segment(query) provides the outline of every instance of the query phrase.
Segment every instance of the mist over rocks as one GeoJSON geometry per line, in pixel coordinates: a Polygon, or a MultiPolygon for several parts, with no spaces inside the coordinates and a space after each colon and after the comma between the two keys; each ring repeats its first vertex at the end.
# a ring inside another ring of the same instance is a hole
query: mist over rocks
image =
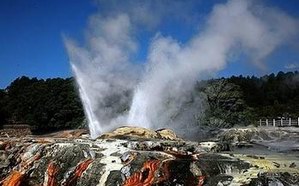
{"type": "MultiPolygon", "coordinates": [[[[69,55],[70,61],[78,86],[88,120],[90,131],[93,137],[117,127],[122,123],[148,128],[156,129],[165,127],[170,128],[182,134],[190,134],[194,131],[202,130],[196,121],[196,115],[205,109],[205,105],[200,99],[194,104],[190,104],[187,108],[181,109],[188,100],[188,96],[197,81],[210,76],[225,68],[227,64],[242,54],[246,56],[255,65],[259,68],[265,68],[264,60],[279,46],[291,44],[297,36],[298,30],[298,21],[277,8],[266,7],[260,2],[230,0],[222,4],[216,4],[206,18],[204,23],[200,24],[201,29],[196,32],[186,42],[182,42],[170,35],[165,35],[159,31],[159,25],[163,24],[165,17],[173,14],[180,3],[147,2],[135,3],[131,0],[123,9],[115,4],[99,1],[99,6],[108,7],[107,10],[91,17],[85,44],[77,44],[69,38],[65,38],[65,44],[69,55]],[[140,51],[140,42],[135,36],[144,32],[141,27],[148,28],[153,37],[148,44],[148,51],[143,62],[139,62],[136,57],[140,51]],[[129,102],[130,107],[121,111],[117,110],[116,105],[124,105],[129,102]],[[133,92],[132,97],[127,92],[133,92]],[[153,6],[160,7],[152,10],[153,6]],[[145,12],[151,12],[148,16],[145,12]]],[[[182,10],[183,14],[190,15],[186,12],[182,10]]],[[[179,20],[179,15],[173,17],[179,20]]]]}

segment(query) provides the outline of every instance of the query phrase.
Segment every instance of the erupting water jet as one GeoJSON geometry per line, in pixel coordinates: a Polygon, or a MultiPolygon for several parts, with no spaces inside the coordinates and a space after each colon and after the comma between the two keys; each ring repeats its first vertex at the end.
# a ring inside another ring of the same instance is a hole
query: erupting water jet
{"type": "MultiPolygon", "coordinates": [[[[189,41],[182,43],[174,39],[170,36],[166,37],[151,31],[153,38],[148,45],[149,49],[144,65],[135,61],[138,43],[135,35],[143,32],[137,27],[146,24],[148,20],[136,19],[136,7],[129,7],[119,12],[108,13],[104,15],[92,17],[90,30],[86,47],[78,47],[68,40],[66,42],[72,68],[78,84],[80,93],[88,120],[91,136],[95,137],[101,133],[126,123],[137,126],[156,129],[166,127],[171,128],[180,133],[184,130],[188,134],[198,126],[193,115],[204,109],[197,103],[189,104],[187,108],[183,108],[196,81],[216,73],[226,67],[229,62],[234,61],[230,57],[242,53],[257,66],[262,68],[266,65],[262,63],[277,47],[291,42],[298,32],[298,22],[280,10],[262,6],[257,6],[251,1],[244,1],[230,0],[223,4],[215,5],[204,23],[200,24],[201,29],[190,37],[189,41]],[[145,71],[141,76],[137,75],[135,69],[145,65],[145,71]],[[126,109],[119,109],[120,105],[131,105],[126,109]],[[133,93],[133,98],[123,93],[128,91],[133,93]]],[[[164,14],[157,14],[157,20],[162,22],[164,14]]],[[[151,6],[144,6],[140,12],[144,12],[146,8],[151,8],[151,6]]],[[[151,16],[156,14],[151,11],[151,16]]]]}

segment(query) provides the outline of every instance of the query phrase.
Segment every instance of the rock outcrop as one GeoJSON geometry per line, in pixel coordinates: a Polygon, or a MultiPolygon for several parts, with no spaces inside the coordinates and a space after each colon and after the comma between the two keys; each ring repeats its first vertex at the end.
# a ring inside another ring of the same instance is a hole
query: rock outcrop
{"type": "Polygon", "coordinates": [[[133,127],[122,127],[110,133],[104,134],[99,139],[91,140],[83,131],[69,131],[47,136],[30,136],[22,138],[0,138],[0,176],[1,184],[5,186],[32,185],[54,186],[59,185],[107,185],[111,186],[120,185],[124,186],[177,185],[197,186],[204,185],[266,185],[272,182],[287,185],[298,185],[299,163],[297,156],[266,156],[231,154],[209,153],[204,149],[202,144],[196,142],[186,141],[179,138],[170,130],[165,129],[157,131],[133,127]]]}
{"type": "Polygon", "coordinates": [[[249,147],[255,144],[262,145],[270,149],[277,151],[285,152],[289,151],[295,151],[299,152],[299,128],[293,127],[248,127],[246,128],[238,128],[226,129],[221,132],[216,138],[221,144],[225,146],[236,147],[249,147]]]}
{"type": "Polygon", "coordinates": [[[173,131],[169,129],[162,129],[155,131],[149,129],[138,127],[133,127],[125,126],[123,127],[117,128],[117,129],[111,132],[107,133],[104,134],[99,137],[101,139],[112,139],[110,138],[117,139],[128,139],[132,140],[133,139],[137,139],[141,140],[141,139],[145,140],[145,139],[149,140],[153,140],[157,139],[162,140],[180,140],[182,139],[178,138],[174,132],[175,131],[173,131]]]}

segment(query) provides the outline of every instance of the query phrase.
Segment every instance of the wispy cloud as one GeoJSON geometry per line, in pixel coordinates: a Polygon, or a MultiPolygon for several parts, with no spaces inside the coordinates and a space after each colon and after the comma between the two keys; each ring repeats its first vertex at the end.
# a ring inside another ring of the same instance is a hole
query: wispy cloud
{"type": "Polygon", "coordinates": [[[288,65],[287,63],[284,67],[285,69],[290,70],[298,69],[299,67],[298,63],[289,63],[288,65]]]}

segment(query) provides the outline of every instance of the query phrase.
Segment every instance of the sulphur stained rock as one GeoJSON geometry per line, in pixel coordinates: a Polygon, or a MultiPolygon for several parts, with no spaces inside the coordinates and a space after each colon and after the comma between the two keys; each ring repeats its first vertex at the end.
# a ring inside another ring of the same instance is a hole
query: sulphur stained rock
{"type": "Polygon", "coordinates": [[[156,132],[149,129],[138,127],[129,127],[126,126],[118,128],[117,129],[111,132],[107,133],[104,134],[99,137],[101,139],[113,139],[111,138],[120,139],[124,139],[128,138],[129,139],[138,138],[153,139],[158,138],[158,136],[156,132]]]}
{"type": "Polygon", "coordinates": [[[299,151],[299,128],[293,127],[249,127],[245,128],[241,128],[223,129],[218,135],[216,139],[220,141],[223,144],[229,145],[231,147],[249,147],[253,145],[251,144],[256,144],[265,146],[275,151],[299,151]]]}
{"type": "Polygon", "coordinates": [[[160,130],[156,130],[157,135],[158,133],[159,138],[170,140],[181,140],[176,136],[175,132],[169,129],[158,129],[160,130]]]}
{"type": "Polygon", "coordinates": [[[0,138],[0,144],[5,144],[0,151],[0,157],[11,157],[6,160],[1,160],[0,173],[0,179],[2,184],[11,185],[42,185],[46,186],[65,185],[107,185],[111,186],[118,185],[143,185],[191,185],[248,185],[258,183],[284,183],[298,185],[298,157],[289,155],[263,156],[251,155],[227,154],[208,153],[203,149],[203,145],[196,142],[185,141],[181,140],[169,140],[172,138],[161,137],[166,133],[169,137],[171,133],[164,131],[162,135],[154,131],[139,129],[135,132],[132,127],[124,130],[120,129],[115,132],[111,132],[111,139],[106,134],[105,139],[99,139],[93,140],[80,136],[76,138],[66,138],[62,136],[53,135],[49,137],[45,136],[42,137],[34,136],[23,138],[0,138]],[[125,136],[121,137],[121,130],[125,136]]]}
{"type": "Polygon", "coordinates": [[[103,139],[113,139],[111,138],[118,139],[132,139],[130,140],[137,139],[156,139],[175,140],[180,140],[182,139],[178,138],[174,132],[175,131],[173,131],[169,129],[160,129],[156,131],[140,127],[123,126],[123,127],[118,128],[115,130],[111,132],[107,133],[105,133],[98,138],[103,139]]]}
{"type": "Polygon", "coordinates": [[[248,184],[253,185],[287,185],[285,186],[298,185],[299,183],[299,169],[291,165],[295,164],[299,162],[298,157],[291,154],[286,154],[278,155],[280,154],[270,155],[247,155],[235,154],[234,156],[239,159],[244,161],[250,163],[250,168],[246,170],[243,174],[235,177],[232,183],[242,184],[244,185],[248,184]]]}

